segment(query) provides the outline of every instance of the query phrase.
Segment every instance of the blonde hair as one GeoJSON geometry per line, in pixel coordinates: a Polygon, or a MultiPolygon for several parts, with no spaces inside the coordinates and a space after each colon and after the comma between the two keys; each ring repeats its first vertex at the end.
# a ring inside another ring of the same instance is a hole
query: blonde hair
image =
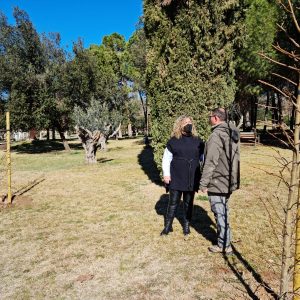
{"type": "Polygon", "coordinates": [[[181,115],[183,116],[178,117],[175,122],[173,126],[173,130],[171,134],[171,137],[174,137],[178,139],[182,137],[183,124],[184,120],[189,119],[190,119],[191,122],[193,126],[192,127],[192,136],[196,136],[198,135],[196,129],[194,125],[194,122],[192,117],[185,115],[181,115]]]}

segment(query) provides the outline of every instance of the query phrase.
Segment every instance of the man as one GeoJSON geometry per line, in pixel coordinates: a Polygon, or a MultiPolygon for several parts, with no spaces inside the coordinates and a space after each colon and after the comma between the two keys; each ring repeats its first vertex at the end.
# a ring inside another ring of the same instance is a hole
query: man
{"type": "Polygon", "coordinates": [[[226,111],[222,108],[216,108],[211,113],[209,117],[212,128],[212,132],[205,146],[205,158],[202,175],[200,182],[200,190],[208,195],[212,211],[214,214],[217,226],[217,245],[209,246],[209,251],[215,253],[231,253],[232,249],[230,244],[231,240],[231,234],[229,224],[229,210],[228,203],[231,193],[235,190],[239,188],[240,170],[239,161],[240,163],[239,142],[239,132],[236,127],[227,123],[226,111]]]}

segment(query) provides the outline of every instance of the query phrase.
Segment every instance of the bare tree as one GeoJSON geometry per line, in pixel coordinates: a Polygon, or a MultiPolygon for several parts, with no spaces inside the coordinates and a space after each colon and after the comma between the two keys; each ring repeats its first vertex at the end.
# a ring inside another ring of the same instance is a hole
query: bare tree
{"type": "Polygon", "coordinates": [[[283,26],[278,24],[280,32],[284,34],[285,39],[282,43],[283,47],[278,43],[272,46],[283,59],[273,59],[262,53],[260,55],[279,67],[278,69],[283,71],[282,74],[273,73],[277,78],[281,78],[285,82],[280,88],[269,82],[261,81],[259,82],[270,87],[278,94],[290,100],[294,106],[295,112],[295,121],[293,135],[290,134],[283,124],[280,125],[293,152],[292,162],[284,164],[284,169],[288,168],[290,164],[290,179],[287,184],[289,190],[286,204],[284,208],[284,217],[282,233],[283,234],[282,247],[282,257],[280,287],[280,299],[287,299],[290,292],[289,288],[291,273],[294,264],[294,284],[293,291],[294,299],[300,299],[299,293],[300,285],[300,224],[299,220],[300,216],[299,207],[299,165],[300,161],[299,150],[300,122],[300,44],[299,40],[300,32],[300,27],[296,17],[296,12],[300,9],[296,7],[291,0],[278,0],[279,5],[287,13],[288,19],[287,23],[291,25],[289,29],[283,26]],[[296,245],[295,260],[293,254],[294,242],[293,238],[295,233],[295,222],[296,224],[296,245]],[[292,93],[295,86],[297,87],[297,93],[292,93]],[[294,218],[297,209],[297,219],[294,218]]]}

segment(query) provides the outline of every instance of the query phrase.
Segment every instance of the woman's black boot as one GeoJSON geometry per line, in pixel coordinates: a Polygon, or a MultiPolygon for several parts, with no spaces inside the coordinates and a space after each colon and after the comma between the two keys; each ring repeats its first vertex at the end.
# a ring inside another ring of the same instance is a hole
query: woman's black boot
{"type": "Polygon", "coordinates": [[[189,221],[185,220],[187,221],[184,221],[183,226],[183,234],[186,235],[190,234],[190,225],[189,221]]]}
{"type": "Polygon", "coordinates": [[[160,235],[167,235],[170,233],[168,232],[173,232],[173,230],[172,226],[173,220],[166,220],[164,229],[162,231],[160,235]]]}
{"type": "Polygon", "coordinates": [[[163,230],[160,235],[167,235],[170,233],[168,232],[173,232],[172,224],[174,219],[178,204],[180,200],[181,194],[181,192],[173,190],[170,190],[170,194],[167,211],[165,219],[165,225],[163,230]]]}
{"type": "Polygon", "coordinates": [[[192,218],[193,208],[194,192],[184,192],[183,195],[183,234],[186,235],[190,234],[190,223],[192,218]]]}

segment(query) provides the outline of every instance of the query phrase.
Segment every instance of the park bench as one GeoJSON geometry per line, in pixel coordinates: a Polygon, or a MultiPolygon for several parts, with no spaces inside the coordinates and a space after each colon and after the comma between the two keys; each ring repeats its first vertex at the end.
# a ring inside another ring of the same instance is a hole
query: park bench
{"type": "Polygon", "coordinates": [[[253,142],[255,146],[257,145],[255,144],[260,142],[259,134],[257,134],[256,130],[247,132],[241,131],[240,134],[240,141],[253,142]]]}

